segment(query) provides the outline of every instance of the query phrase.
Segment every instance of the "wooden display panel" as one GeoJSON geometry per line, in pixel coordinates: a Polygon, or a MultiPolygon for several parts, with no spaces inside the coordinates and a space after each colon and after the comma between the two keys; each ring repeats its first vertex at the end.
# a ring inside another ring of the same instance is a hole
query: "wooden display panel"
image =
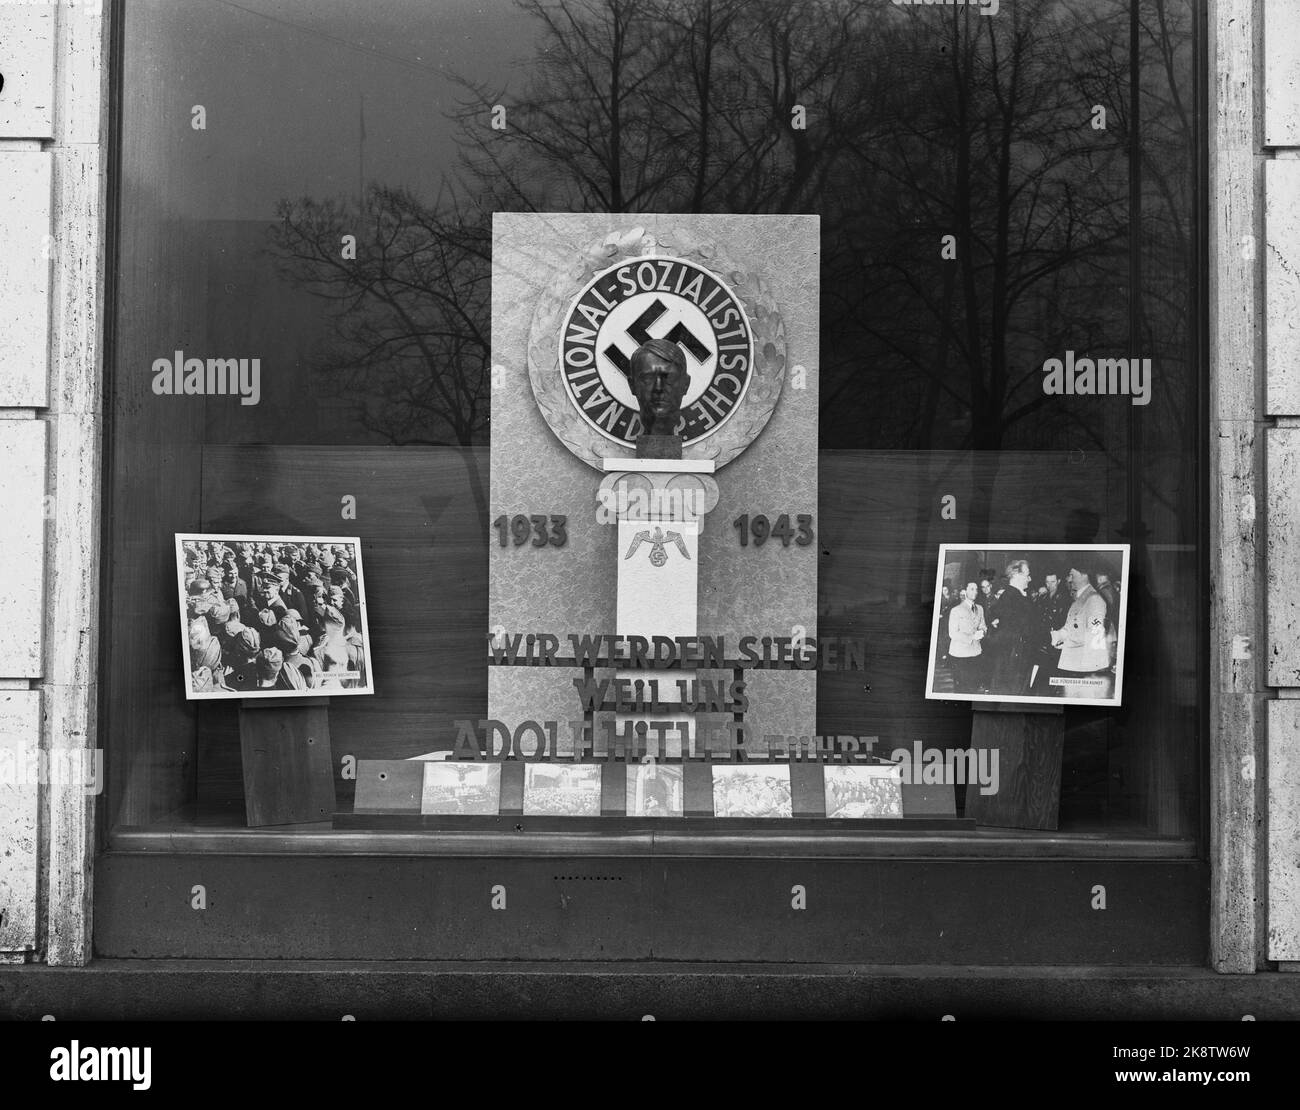
{"type": "Polygon", "coordinates": [[[240,737],[247,823],[250,827],[330,821],[336,806],[329,736],[329,702],[327,698],[243,702],[239,715],[240,737]]]}
{"type": "Polygon", "coordinates": [[[999,790],[986,796],[976,787],[967,786],[965,814],[981,825],[1054,831],[1058,828],[1064,737],[1064,720],[1061,709],[1046,708],[1036,711],[983,711],[977,706],[973,715],[971,745],[973,749],[997,751],[999,763],[999,790]]]}

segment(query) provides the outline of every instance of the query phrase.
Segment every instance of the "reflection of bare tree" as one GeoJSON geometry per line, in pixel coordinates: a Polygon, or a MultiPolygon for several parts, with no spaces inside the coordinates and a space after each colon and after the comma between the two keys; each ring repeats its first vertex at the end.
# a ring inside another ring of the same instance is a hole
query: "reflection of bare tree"
{"type": "MultiPolygon", "coordinates": [[[[1128,354],[1129,169],[1123,129],[1129,91],[1123,79],[1094,94],[1091,87],[1111,75],[1127,78],[1129,0],[1011,5],[996,18],[981,17],[977,8],[895,9],[849,0],[522,0],[520,6],[541,34],[520,96],[463,81],[462,150],[471,185],[494,207],[573,210],[782,212],[817,209],[823,217],[823,443],[901,447],[1037,448],[1076,443],[1091,449],[1116,438],[1090,400],[1043,395],[1041,362],[1069,346],[1101,356],[1128,354]],[[511,123],[501,132],[482,124],[496,103],[507,104],[511,123]],[[1089,106],[1098,99],[1110,108],[1112,130],[1094,129],[1089,106]],[[940,259],[943,235],[954,236],[955,259],[940,259]],[[806,127],[793,126],[797,108],[806,114],[806,127]]],[[[1151,14],[1139,31],[1159,88],[1155,112],[1186,113],[1185,59],[1191,29],[1170,16],[1171,0],[1139,0],[1151,14]]],[[[1159,199],[1173,223],[1185,218],[1188,200],[1178,186],[1191,133],[1179,129],[1152,155],[1166,174],[1159,199]]],[[[1185,324],[1186,301],[1151,293],[1149,310],[1162,313],[1167,333],[1185,324]]]]}
{"type": "Polygon", "coordinates": [[[1146,446],[1177,450],[1195,430],[1195,377],[1182,371],[1194,359],[1195,330],[1188,326],[1198,300],[1194,212],[1197,183],[1194,97],[1190,86],[1195,46],[1193,6],[1181,0],[1141,0],[1137,43],[1129,42],[1130,4],[1111,2],[1101,14],[1078,10],[1073,18],[1089,28],[1078,63],[1080,87],[1089,102],[1109,105],[1108,134],[1131,161],[1134,243],[1139,251],[1142,295],[1135,306],[1133,346],[1155,360],[1156,372],[1146,446]],[[1139,67],[1141,94],[1140,111],[1133,111],[1131,81],[1134,62],[1139,67]]]}
{"type": "Polygon", "coordinates": [[[332,305],[333,337],[318,365],[336,394],[353,400],[362,426],[396,444],[454,444],[469,447],[486,432],[489,373],[490,239],[485,227],[466,219],[452,201],[429,207],[405,191],[372,186],[360,211],[342,203],[307,199],[281,203],[272,244],[285,275],[332,305]],[[351,255],[349,236],[355,236],[355,259],[351,255]]]}
{"type": "Polygon", "coordinates": [[[857,55],[869,33],[869,16],[879,11],[863,0],[625,0],[520,0],[520,9],[539,24],[541,35],[523,96],[512,99],[487,86],[462,80],[467,95],[459,114],[466,169],[496,208],[622,211],[803,211],[823,204],[823,189],[850,136],[865,134],[871,112],[857,55]],[[482,122],[496,103],[509,104],[510,123],[503,131],[486,131],[482,122]],[[810,118],[807,127],[792,126],[797,108],[810,118]]]}
{"type": "Polygon", "coordinates": [[[1071,76],[1072,47],[1054,32],[1046,6],[1031,10],[1018,5],[990,20],[960,9],[940,20],[920,10],[888,37],[889,53],[911,80],[901,81],[883,110],[888,122],[880,139],[855,151],[864,190],[850,205],[851,233],[866,249],[837,253],[831,295],[840,301],[834,322],[852,363],[829,366],[823,407],[830,414],[861,409],[872,395],[888,399],[889,415],[881,424],[901,429],[906,439],[897,446],[953,446],[992,451],[1009,445],[1046,446],[1041,411],[1049,400],[1040,389],[1042,359],[1064,348],[1105,339],[1087,334],[1090,319],[1114,319],[1117,310],[1092,311],[1096,267],[1116,264],[1125,239],[1122,183],[1103,171],[1114,142],[1090,129],[1071,76]]]}
{"type": "MultiPolygon", "coordinates": [[[[455,445],[467,448],[483,441],[488,423],[490,282],[490,234],[483,224],[467,217],[450,196],[429,207],[405,191],[373,185],[357,209],[346,203],[305,199],[278,205],[279,224],[272,230],[272,247],[282,273],[331,305],[333,333],[316,365],[334,395],[352,400],[360,426],[396,445],[455,445]]],[[[487,498],[474,456],[463,454],[469,483],[480,517],[487,522],[487,498]]]]}
{"type": "Polygon", "coordinates": [[[823,217],[822,444],[906,448],[1125,450],[1115,406],[1041,393],[1041,363],[1070,347],[1097,357],[1138,353],[1166,360],[1156,386],[1164,442],[1177,449],[1191,411],[1185,378],[1191,238],[1190,8],[1173,0],[1143,0],[1136,50],[1144,73],[1142,246],[1148,255],[1139,335],[1130,335],[1131,173],[1130,0],[1046,0],[982,17],[977,7],[901,8],[854,0],[519,0],[539,35],[518,96],[461,80],[462,179],[431,206],[395,190],[372,189],[363,214],[312,201],[284,205],[277,245],[294,277],[339,306],[336,341],[325,368],[340,389],[355,396],[364,423],[395,442],[472,442],[484,432],[490,272],[486,226],[463,216],[454,197],[476,195],[480,209],[777,212],[817,210],[823,217]],[[356,262],[339,257],[339,236],[359,226],[356,262]],[[496,103],[509,111],[504,131],[487,126],[496,103]],[[1091,127],[1094,102],[1108,107],[1107,129],[1091,127]]]}
{"type": "Polygon", "coordinates": [[[504,133],[483,132],[482,121],[501,95],[463,80],[473,104],[462,117],[462,133],[473,174],[494,191],[496,208],[532,207],[542,201],[549,206],[612,211],[644,210],[657,194],[669,168],[655,144],[656,122],[645,92],[670,60],[651,4],[645,0],[564,0],[558,4],[521,0],[520,11],[540,24],[541,38],[529,68],[530,88],[524,103],[511,106],[514,115],[504,133]],[[495,141],[500,133],[509,136],[505,142],[495,141]]]}

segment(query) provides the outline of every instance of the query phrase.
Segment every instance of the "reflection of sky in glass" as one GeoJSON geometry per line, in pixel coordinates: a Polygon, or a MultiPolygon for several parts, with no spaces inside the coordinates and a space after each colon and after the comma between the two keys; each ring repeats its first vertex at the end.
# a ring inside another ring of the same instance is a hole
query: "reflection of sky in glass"
{"type": "Polygon", "coordinates": [[[276,201],[283,196],[356,196],[359,179],[409,187],[425,197],[435,194],[442,176],[456,171],[451,121],[444,118],[462,92],[452,81],[453,72],[496,87],[509,84],[512,62],[529,54],[534,25],[505,0],[386,0],[127,0],[124,72],[124,170],[129,188],[145,188],[167,212],[221,219],[271,219],[276,201]],[[206,131],[191,129],[191,109],[199,103],[207,110],[206,131]],[[361,137],[363,102],[365,140],[363,169],[361,137]]]}

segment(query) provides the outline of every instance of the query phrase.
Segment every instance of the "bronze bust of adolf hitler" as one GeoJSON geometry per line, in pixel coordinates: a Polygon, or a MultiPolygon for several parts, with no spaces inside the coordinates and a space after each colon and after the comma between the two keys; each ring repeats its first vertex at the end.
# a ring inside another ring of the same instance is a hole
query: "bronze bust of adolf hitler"
{"type": "Polygon", "coordinates": [[[651,339],[636,349],[629,361],[630,384],[638,403],[643,430],[636,442],[637,458],[682,459],[683,440],[676,432],[681,406],[689,384],[685,354],[677,344],[667,339],[651,339]]]}

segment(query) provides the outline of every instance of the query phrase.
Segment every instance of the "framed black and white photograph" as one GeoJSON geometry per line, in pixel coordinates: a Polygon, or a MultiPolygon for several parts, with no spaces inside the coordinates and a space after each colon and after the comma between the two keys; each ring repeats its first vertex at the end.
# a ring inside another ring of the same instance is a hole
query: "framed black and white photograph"
{"type": "Polygon", "coordinates": [[[926,698],[941,700],[1117,706],[1121,704],[1130,545],[1023,544],[1019,545],[941,545],[935,581],[926,698]]]}
{"type": "Polygon", "coordinates": [[[358,538],[211,534],[179,534],[175,537],[179,607],[187,700],[260,697],[281,698],[374,694],[360,544],[358,538]]]}

